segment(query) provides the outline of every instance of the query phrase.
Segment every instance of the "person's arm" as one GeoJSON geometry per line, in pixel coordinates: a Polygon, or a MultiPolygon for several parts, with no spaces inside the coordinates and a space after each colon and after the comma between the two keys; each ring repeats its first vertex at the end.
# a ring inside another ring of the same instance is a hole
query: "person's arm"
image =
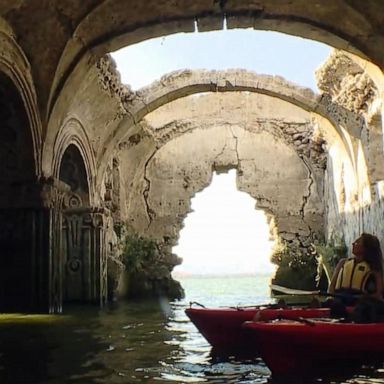
{"type": "Polygon", "coordinates": [[[343,258],[345,259],[341,259],[337,265],[333,273],[327,292],[331,294],[334,294],[335,292],[335,287],[337,280],[338,275],[345,262],[347,259],[343,258]]]}

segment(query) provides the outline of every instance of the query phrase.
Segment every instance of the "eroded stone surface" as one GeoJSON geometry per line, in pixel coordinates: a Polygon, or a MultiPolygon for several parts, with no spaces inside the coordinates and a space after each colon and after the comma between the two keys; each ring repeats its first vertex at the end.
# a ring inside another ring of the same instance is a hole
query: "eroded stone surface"
{"type": "Polygon", "coordinates": [[[325,182],[325,199],[327,203],[326,231],[328,239],[345,239],[347,245],[351,244],[354,238],[364,231],[376,234],[383,245],[384,239],[381,229],[383,225],[383,221],[380,215],[383,197],[382,182],[384,175],[383,163],[382,100],[383,89],[379,88],[381,83],[375,75],[375,81],[370,76],[369,68],[362,67],[360,63],[353,61],[352,57],[341,52],[335,51],[317,73],[320,88],[330,96],[334,102],[361,116],[363,121],[359,138],[355,139],[345,134],[347,145],[343,145],[340,141],[329,142],[327,168],[325,182]]]}
{"type": "Polygon", "coordinates": [[[142,126],[148,137],[133,146],[127,144],[121,147],[121,173],[130,177],[124,180],[123,187],[127,204],[126,217],[135,230],[158,239],[164,252],[164,257],[172,261],[171,247],[176,244],[183,221],[190,210],[191,198],[210,184],[213,170],[222,171],[232,168],[237,168],[237,183],[239,190],[246,192],[256,199],[258,208],[265,210],[274,226],[271,230],[271,235],[286,240],[304,252],[313,240],[321,238],[323,227],[323,209],[321,201],[322,192],[320,187],[325,165],[323,141],[313,130],[309,113],[289,103],[263,95],[236,92],[232,93],[192,96],[175,101],[148,115],[142,126]],[[146,151],[145,160],[139,163],[133,159],[143,158],[137,154],[141,151],[146,151]]]}
{"type": "MultiPolygon", "coordinates": [[[[28,0],[5,1],[0,4],[0,89],[13,89],[1,97],[0,110],[3,117],[1,165],[6,183],[2,183],[1,239],[9,257],[1,258],[1,292],[10,291],[8,304],[18,297],[22,307],[61,312],[63,297],[77,297],[76,287],[87,287],[86,300],[104,302],[107,296],[108,264],[110,272],[109,280],[116,281],[119,264],[114,224],[128,219],[139,230],[158,239],[166,262],[170,267],[178,261],[170,252],[194,194],[209,184],[213,169],[237,168],[239,187],[257,199],[259,207],[267,211],[274,235],[288,241],[295,247],[304,250],[315,235],[344,239],[348,246],[361,231],[377,234],[382,242],[384,178],[382,98],[384,90],[383,63],[382,1],[339,1],[311,8],[306,0],[285,1],[231,2],[196,1],[193,5],[176,2],[131,1],[129,9],[123,0],[103,2],[91,0],[65,2],[28,0]],[[246,71],[182,71],[164,76],[149,87],[134,92],[120,83],[115,66],[105,55],[110,50],[151,37],[182,31],[222,29],[225,17],[227,27],[249,27],[281,31],[327,42],[349,53],[336,52],[319,72],[320,96],[277,77],[256,75],[246,71]],[[78,151],[77,161],[81,171],[82,189],[88,192],[81,196],[69,168],[63,180],[59,180],[67,149],[73,145],[78,151]],[[199,92],[211,92],[207,108],[197,101],[189,111],[179,99],[199,92]],[[96,266],[89,278],[83,280],[77,267],[88,260],[94,260],[96,266]],[[63,271],[78,273],[74,286],[63,285],[63,271]],[[65,263],[61,256],[64,237],[78,240],[68,244],[65,263]],[[11,283],[19,278],[23,283],[22,289],[11,283]],[[83,240],[98,246],[81,246],[83,240]]],[[[0,297],[0,310],[8,303],[0,297]]]]}

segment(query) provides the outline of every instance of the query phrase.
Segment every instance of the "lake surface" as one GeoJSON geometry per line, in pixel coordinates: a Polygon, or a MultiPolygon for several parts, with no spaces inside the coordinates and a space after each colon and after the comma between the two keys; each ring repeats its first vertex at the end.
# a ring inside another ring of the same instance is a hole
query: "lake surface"
{"type": "MultiPolygon", "coordinates": [[[[57,383],[105,384],[150,383],[265,383],[276,384],[270,377],[270,372],[261,359],[242,360],[231,357],[211,356],[211,348],[184,314],[184,310],[192,300],[208,306],[261,304],[269,301],[269,276],[243,277],[191,277],[179,279],[186,291],[186,299],[171,304],[166,301],[120,303],[101,310],[93,307],[66,307],[64,315],[0,315],[0,383],[8,384],[57,383]]],[[[347,368],[342,376],[316,379],[315,383],[344,384],[371,384],[384,383],[384,368],[363,367],[354,373],[347,368]]]]}

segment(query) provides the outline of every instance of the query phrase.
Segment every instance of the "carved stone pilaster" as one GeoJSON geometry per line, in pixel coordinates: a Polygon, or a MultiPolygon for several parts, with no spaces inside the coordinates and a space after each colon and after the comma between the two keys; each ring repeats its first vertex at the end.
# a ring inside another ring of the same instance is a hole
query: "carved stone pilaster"
{"type": "Polygon", "coordinates": [[[64,301],[72,301],[98,303],[102,305],[106,302],[107,296],[107,264],[105,220],[106,213],[103,209],[85,207],[81,207],[81,202],[78,197],[73,194],[67,196],[64,200],[63,221],[63,256],[64,278],[64,301]]]}
{"type": "Polygon", "coordinates": [[[15,206],[0,209],[0,247],[1,251],[0,264],[0,311],[36,311],[61,312],[62,306],[61,237],[61,202],[66,191],[66,187],[52,179],[44,179],[30,185],[31,195],[31,201],[29,205],[22,206],[20,203],[15,206]]]}
{"type": "Polygon", "coordinates": [[[51,178],[42,184],[41,193],[42,205],[48,210],[49,216],[49,227],[50,231],[49,236],[49,255],[48,260],[49,264],[48,279],[49,305],[49,313],[62,313],[63,293],[62,247],[62,204],[70,188],[64,183],[55,179],[51,178]]]}

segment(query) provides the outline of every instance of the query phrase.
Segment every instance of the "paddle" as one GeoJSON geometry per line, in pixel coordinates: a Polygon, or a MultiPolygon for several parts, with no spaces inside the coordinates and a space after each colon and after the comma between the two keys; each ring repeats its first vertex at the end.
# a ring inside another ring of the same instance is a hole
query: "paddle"
{"type": "Polygon", "coordinates": [[[275,291],[278,292],[289,295],[310,295],[329,296],[333,296],[333,295],[323,291],[318,290],[312,291],[305,290],[293,289],[278,285],[274,284],[270,284],[270,288],[275,291]]]}
{"type": "Polygon", "coordinates": [[[278,285],[274,284],[270,284],[270,288],[275,291],[278,292],[288,295],[292,295],[317,296],[324,296],[340,298],[354,297],[358,297],[362,295],[357,293],[356,294],[352,293],[329,293],[325,291],[317,290],[313,291],[305,290],[293,289],[278,285]]]}

